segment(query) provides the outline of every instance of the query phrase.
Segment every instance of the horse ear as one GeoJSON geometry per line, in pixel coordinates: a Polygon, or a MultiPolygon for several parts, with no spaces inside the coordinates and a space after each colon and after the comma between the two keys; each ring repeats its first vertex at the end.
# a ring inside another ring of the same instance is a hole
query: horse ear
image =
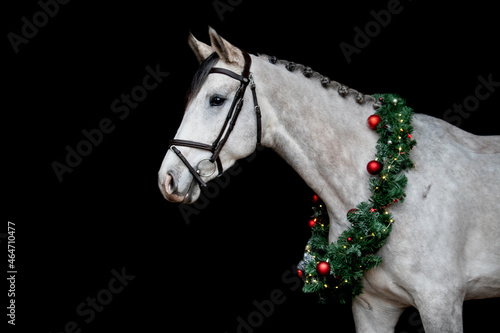
{"type": "Polygon", "coordinates": [[[219,56],[222,60],[228,63],[243,64],[244,62],[244,58],[241,50],[231,44],[220,36],[214,29],[210,27],[209,32],[211,43],[213,49],[219,56]]]}
{"type": "Polygon", "coordinates": [[[199,41],[190,33],[188,39],[188,43],[191,48],[195,54],[200,64],[201,63],[207,58],[207,57],[211,55],[214,51],[211,46],[199,41]]]}

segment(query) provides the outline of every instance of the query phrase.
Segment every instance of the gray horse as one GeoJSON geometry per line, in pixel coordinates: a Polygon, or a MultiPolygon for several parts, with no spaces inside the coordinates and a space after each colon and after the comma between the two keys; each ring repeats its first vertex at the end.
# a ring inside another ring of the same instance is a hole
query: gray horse
{"type": "MultiPolygon", "coordinates": [[[[375,100],[336,83],[301,65],[271,61],[266,56],[248,56],[210,29],[211,47],[190,36],[189,44],[202,64],[195,77],[183,120],[159,170],[159,186],[165,198],[173,202],[193,203],[199,196],[201,186],[229,167],[237,160],[249,156],[254,151],[256,141],[276,151],[325,202],[331,224],[329,242],[335,242],[340,234],[349,227],[345,215],[348,210],[371,196],[368,188],[369,176],[365,169],[366,163],[373,158],[378,137],[366,124],[366,119],[373,114],[375,100]],[[246,84],[245,70],[250,71],[252,93],[244,94],[246,84]],[[244,104],[233,105],[239,98],[244,104]],[[215,153],[214,141],[220,146],[215,153]]],[[[436,118],[415,113],[413,135],[419,144],[410,152],[417,167],[406,173],[408,180],[406,202],[388,208],[395,218],[393,229],[386,243],[378,253],[384,259],[382,264],[364,274],[364,292],[353,300],[353,312],[357,332],[392,332],[405,307],[413,306],[418,309],[426,332],[462,332],[462,308],[463,300],[500,297],[500,136],[475,136],[436,118]]]]}

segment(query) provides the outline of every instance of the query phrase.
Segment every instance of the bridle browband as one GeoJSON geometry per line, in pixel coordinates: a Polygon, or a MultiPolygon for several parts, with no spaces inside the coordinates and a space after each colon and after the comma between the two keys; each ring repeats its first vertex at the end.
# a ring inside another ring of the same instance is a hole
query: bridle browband
{"type": "Polygon", "coordinates": [[[222,175],[223,169],[219,155],[233,129],[242,108],[244,95],[247,87],[250,84],[253,97],[254,109],[256,113],[257,123],[257,146],[261,145],[261,114],[255,90],[255,84],[253,80],[252,73],[250,73],[251,61],[250,55],[246,52],[242,51],[245,62],[241,75],[227,69],[217,67],[213,67],[208,74],[221,74],[226,75],[236,80],[240,81],[240,85],[237,90],[221,130],[212,145],[188,140],[174,139],[170,140],[169,147],[181,160],[186,166],[200,187],[207,187],[206,183],[202,178],[200,170],[200,163],[206,160],[200,161],[195,169],[176,146],[182,146],[210,151],[213,155],[207,160],[211,163],[215,162],[218,172],[218,176],[222,175]]]}

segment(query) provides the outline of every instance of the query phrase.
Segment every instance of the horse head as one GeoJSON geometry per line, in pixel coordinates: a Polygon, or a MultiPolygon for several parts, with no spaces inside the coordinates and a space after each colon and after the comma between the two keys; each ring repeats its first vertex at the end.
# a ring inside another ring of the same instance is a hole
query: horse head
{"type": "MultiPolygon", "coordinates": [[[[236,160],[247,157],[255,151],[256,143],[260,141],[260,112],[257,105],[253,105],[251,94],[244,94],[248,85],[254,86],[250,74],[251,57],[245,52],[230,44],[210,28],[209,32],[211,46],[199,41],[191,34],[188,42],[201,65],[194,76],[188,95],[185,113],[174,139],[169,142],[169,149],[164,158],[159,173],[159,187],[166,200],[173,202],[191,203],[196,201],[206,183],[232,166],[236,160]]],[[[254,104],[256,100],[255,90],[252,89],[254,104]]]]}

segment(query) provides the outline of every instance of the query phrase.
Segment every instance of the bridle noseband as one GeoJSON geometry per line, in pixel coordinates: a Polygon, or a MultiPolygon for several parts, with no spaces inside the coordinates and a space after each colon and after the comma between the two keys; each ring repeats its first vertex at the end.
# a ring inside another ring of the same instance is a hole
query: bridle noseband
{"type": "Polygon", "coordinates": [[[202,178],[200,167],[201,163],[206,160],[201,160],[195,169],[187,160],[181,152],[176,146],[182,146],[205,150],[212,152],[212,156],[208,160],[211,164],[215,162],[218,172],[218,176],[222,175],[223,169],[219,155],[234,127],[243,105],[243,100],[246,88],[250,84],[253,97],[254,107],[257,119],[257,146],[261,145],[261,114],[255,90],[255,84],[253,80],[252,73],[250,73],[251,61],[250,55],[246,52],[242,51],[245,60],[245,64],[241,75],[227,69],[216,67],[212,68],[209,73],[221,74],[226,75],[236,80],[240,81],[240,85],[237,90],[221,130],[212,145],[194,141],[175,139],[170,140],[169,147],[178,156],[188,169],[198,183],[200,187],[207,187],[206,183],[202,178]]]}

